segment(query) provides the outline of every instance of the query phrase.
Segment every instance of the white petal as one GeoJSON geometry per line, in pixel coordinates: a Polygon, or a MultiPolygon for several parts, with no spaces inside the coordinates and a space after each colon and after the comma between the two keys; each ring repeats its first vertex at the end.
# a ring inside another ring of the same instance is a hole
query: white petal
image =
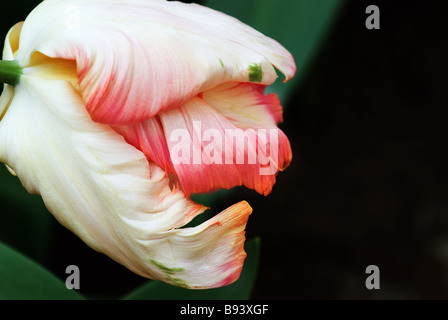
{"type": "Polygon", "coordinates": [[[38,51],[48,56],[76,60],[82,94],[88,110],[95,121],[111,124],[125,124],[146,119],[158,113],[183,103],[199,93],[226,81],[257,82],[270,85],[277,77],[273,65],[283,72],[288,80],[295,74],[295,66],[292,56],[280,44],[237,20],[226,15],[202,6],[171,1],[147,0],[76,0],[71,1],[55,0],[46,0],[34,10],[26,20],[22,32],[17,58],[23,67],[27,67],[34,53],[38,51]]]}
{"type": "MultiPolygon", "coordinates": [[[[24,23],[18,23],[10,29],[5,39],[3,54],[3,60],[14,60],[14,53],[17,51],[19,43],[19,37],[21,28],[24,23]]],[[[11,102],[13,96],[14,90],[12,86],[7,84],[3,84],[3,91],[0,97],[0,120],[2,119],[11,102]]]]}
{"type": "Polygon", "coordinates": [[[15,56],[14,58],[15,53],[18,49],[19,45],[19,38],[22,26],[23,26],[23,22],[19,22],[10,29],[5,39],[3,54],[3,60],[14,60],[15,56]]]}
{"type": "Polygon", "coordinates": [[[147,161],[145,155],[125,142],[123,138],[109,127],[92,121],[79,94],[68,81],[47,79],[26,75],[15,89],[15,95],[0,124],[0,160],[13,169],[29,192],[41,194],[47,207],[62,224],[74,232],[94,249],[104,253],[140,275],[191,288],[205,288],[228,284],[238,278],[245,255],[243,248],[245,223],[251,210],[247,203],[239,203],[198,227],[178,229],[207,208],[186,199],[182,191],[170,186],[170,181],[161,168],[147,161]]]}

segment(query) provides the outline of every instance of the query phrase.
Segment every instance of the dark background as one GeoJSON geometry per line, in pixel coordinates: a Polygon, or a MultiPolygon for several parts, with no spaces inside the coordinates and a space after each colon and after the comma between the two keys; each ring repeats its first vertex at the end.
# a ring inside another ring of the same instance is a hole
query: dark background
{"type": "Polygon", "coordinates": [[[273,193],[266,200],[249,193],[241,195],[254,205],[254,213],[248,226],[249,234],[262,234],[262,263],[253,298],[303,299],[327,298],[368,299],[444,299],[448,298],[448,200],[447,169],[448,46],[444,12],[434,1],[349,1],[341,13],[309,75],[286,110],[283,129],[291,140],[294,153],[293,163],[279,178],[273,193]],[[367,30],[364,25],[367,16],[364,12],[368,4],[377,4],[381,12],[381,30],[367,30]],[[381,290],[368,291],[365,286],[367,265],[377,265],[381,271],[381,290]]]}
{"type": "MultiPolygon", "coordinates": [[[[216,211],[243,199],[248,200],[254,210],[247,227],[247,238],[261,237],[261,263],[253,299],[448,299],[448,225],[447,144],[448,132],[446,128],[448,100],[447,63],[448,51],[445,11],[434,1],[365,1],[353,0],[346,2],[302,84],[285,108],[284,123],[280,126],[291,140],[294,157],[291,166],[278,176],[278,181],[271,195],[263,197],[241,187],[216,203],[216,211]],[[381,30],[365,29],[365,7],[376,4],[381,10],[381,30]],[[381,272],[381,290],[367,290],[365,269],[368,265],[377,265],[381,272]]],[[[83,292],[93,297],[108,293],[110,298],[118,297],[144,281],[106,257],[93,251],[55,222],[51,227],[53,236],[46,265],[54,274],[64,278],[66,265],[77,264],[83,272],[82,279],[83,292]]],[[[2,32],[24,17],[39,1],[28,1],[25,6],[0,23],[2,32]]]]}

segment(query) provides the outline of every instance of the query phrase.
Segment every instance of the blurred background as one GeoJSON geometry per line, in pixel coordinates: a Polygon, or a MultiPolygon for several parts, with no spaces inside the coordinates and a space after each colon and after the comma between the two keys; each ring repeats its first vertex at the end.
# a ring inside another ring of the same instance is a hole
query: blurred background
{"type": "MultiPolygon", "coordinates": [[[[255,192],[241,188],[197,200],[212,205],[215,213],[238,201],[246,199],[254,209],[247,227],[247,238],[261,237],[260,265],[252,295],[252,299],[448,299],[448,176],[446,168],[448,161],[448,111],[448,46],[444,13],[436,1],[292,0],[208,0],[200,3],[230,14],[277,40],[290,50],[296,59],[298,70],[296,78],[287,84],[277,83],[268,90],[278,93],[284,105],[284,123],[279,126],[291,140],[294,158],[291,166],[280,175],[272,193],[267,197],[259,196],[255,192]],[[365,285],[367,265],[377,265],[380,269],[380,290],[367,290],[365,285]],[[368,30],[365,25],[367,5],[377,5],[380,10],[380,30],[368,30]]],[[[28,195],[17,180],[2,168],[0,172],[0,196],[1,208],[0,241],[29,257],[62,279],[66,279],[65,268],[71,264],[79,265],[82,275],[82,293],[90,297],[117,298],[145,281],[85,245],[79,239],[59,225],[44,207],[39,197],[28,195]]],[[[2,40],[13,24],[24,19],[39,1],[23,1],[3,5],[0,14],[0,36],[2,40]]]]}

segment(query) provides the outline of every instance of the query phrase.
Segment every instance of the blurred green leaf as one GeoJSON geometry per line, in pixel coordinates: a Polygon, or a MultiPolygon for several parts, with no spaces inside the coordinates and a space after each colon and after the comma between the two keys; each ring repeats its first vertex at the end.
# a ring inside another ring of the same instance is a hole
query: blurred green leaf
{"type": "Polygon", "coordinates": [[[245,300],[249,299],[256,279],[259,261],[260,249],[260,238],[255,238],[246,242],[245,249],[248,255],[241,273],[239,280],[228,286],[216,289],[200,290],[191,290],[172,286],[159,281],[150,281],[124,297],[125,300],[245,300]]]}
{"type": "Polygon", "coordinates": [[[15,300],[24,300],[28,299],[39,300],[63,300],[83,299],[83,297],[74,290],[68,290],[63,282],[59,279],[36,263],[15,251],[4,244],[0,243],[0,299],[15,300]]]}
{"type": "Polygon", "coordinates": [[[281,43],[284,47],[288,49],[294,57],[298,68],[295,78],[286,84],[282,83],[283,77],[269,88],[269,91],[277,93],[285,106],[293,92],[309,71],[329,30],[331,30],[333,22],[345,0],[225,0],[205,0],[204,5],[223,12],[235,17],[281,43]]]}
{"type": "Polygon", "coordinates": [[[18,250],[27,256],[39,262],[44,262],[48,254],[52,226],[55,222],[53,217],[46,208],[40,196],[34,195],[30,195],[23,187],[19,179],[8,172],[3,164],[0,164],[0,199],[2,207],[0,215],[2,222],[0,225],[0,241],[1,241],[18,250]]]}

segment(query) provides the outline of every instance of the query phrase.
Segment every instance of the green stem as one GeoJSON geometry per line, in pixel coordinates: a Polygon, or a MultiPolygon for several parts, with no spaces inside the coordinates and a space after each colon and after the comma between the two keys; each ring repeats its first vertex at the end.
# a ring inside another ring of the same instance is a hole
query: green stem
{"type": "Polygon", "coordinates": [[[0,60],[0,83],[6,83],[14,86],[18,84],[20,80],[20,78],[22,74],[22,69],[16,61],[12,61],[0,60]]]}

